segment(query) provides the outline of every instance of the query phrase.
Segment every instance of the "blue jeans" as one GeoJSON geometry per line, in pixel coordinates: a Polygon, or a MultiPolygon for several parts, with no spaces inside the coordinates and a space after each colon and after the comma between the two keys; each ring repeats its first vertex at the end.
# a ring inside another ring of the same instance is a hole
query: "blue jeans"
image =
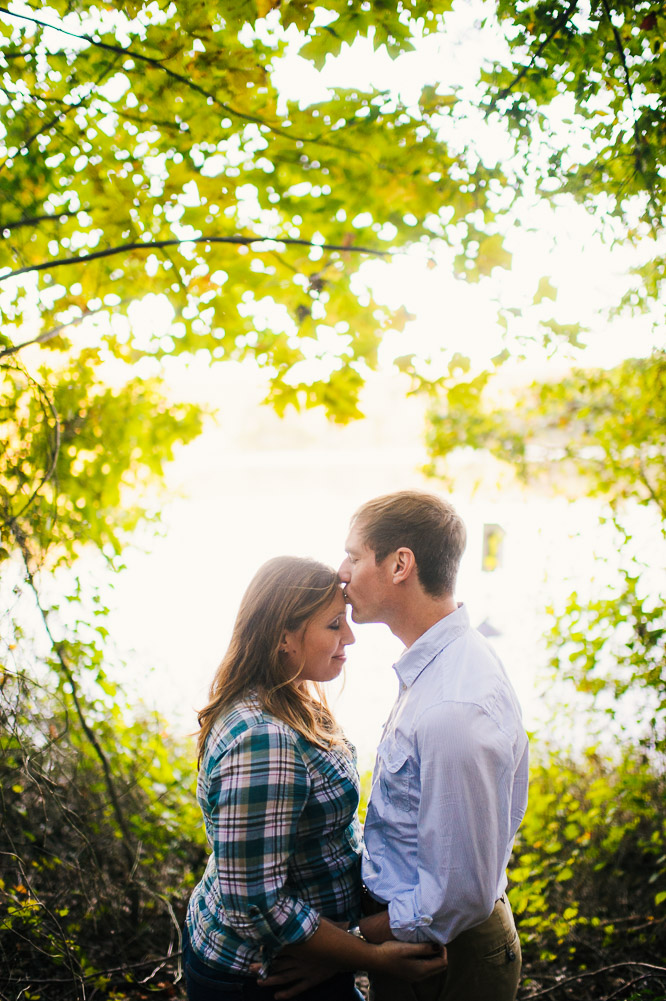
{"type": "MultiPolygon", "coordinates": [[[[202,961],[193,950],[186,927],[183,927],[183,963],[188,1001],[223,1001],[233,999],[237,1001],[275,1001],[275,994],[272,988],[259,985],[256,978],[239,975],[220,967],[214,967],[202,961]]],[[[321,984],[298,995],[296,1001],[362,1001],[362,996],[355,987],[353,973],[338,973],[321,984]]]]}

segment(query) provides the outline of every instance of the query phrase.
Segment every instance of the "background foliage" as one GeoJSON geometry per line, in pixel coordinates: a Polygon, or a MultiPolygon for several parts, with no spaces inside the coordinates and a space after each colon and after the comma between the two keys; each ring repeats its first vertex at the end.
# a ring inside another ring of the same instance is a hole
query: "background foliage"
{"type": "Polygon", "coordinates": [[[454,3],[231,0],[202,4],[54,2],[0,7],[0,312],[0,670],[2,843],[0,847],[0,995],[5,998],[172,995],[177,968],[177,926],[205,853],[192,793],[192,748],[176,747],[160,719],[148,718],[116,686],[123,667],[109,640],[105,603],[82,569],[81,556],[117,571],[134,528],[159,516],[154,490],[174,452],[198,436],[206,416],[198,407],[175,400],[167,382],[170,358],[253,359],[266,371],[268,401],[278,410],[318,406],[339,423],[359,417],[359,393],[386,331],[406,329],[406,353],[398,362],[430,404],[427,437],[433,475],[451,480],[450,456],[459,447],[489,451],[527,483],[603,499],[621,567],[612,577],[600,567],[596,593],[572,596],[553,616],[552,668],[587,700],[589,733],[603,730],[604,743],[580,759],[542,747],[533,771],[531,808],[516,849],[513,897],[525,944],[528,979],[522,997],[663,997],[665,870],[663,793],[664,703],[663,523],[666,504],[663,320],[659,298],[664,277],[664,11],[649,0],[489,2],[479,6],[478,31],[492,30],[499,42],[472,89],[429,82],[412,104],[385,90],[336,89],[319,103],[287,101],[274,85],[274,66],[290,45],[317,67],[362,36],[397,58],[433,33],[455,30],[454,3]],[[511,237],[538,203],[564,209],[572,200],[586,207],[604,241],[632,251],[634,264],[595,332],[557,315],[557,287],[544,275],[533,298],[539,319],[525,335],[524,305],[499,298],[498,329],[505,331],[505,347],[481,370],[443,343],[444,375],[408,349],[409,315],[375,303],[363,277],[361,262],[419,248],[433,265],[443,258],[463,281],[482,282],[511,264],[511,237]],[[655,352],[603,370],[575,363],[567,375],[533,381],[520,340],[541,344],[551,357],[574,356],[612,317],[654,316],[655,352]],[[632,504],[653,513],[653,558],[646,561],[631,539],[632,504]],[[310,379],[306,361],[323,363],[326,375],[310,379]]]}

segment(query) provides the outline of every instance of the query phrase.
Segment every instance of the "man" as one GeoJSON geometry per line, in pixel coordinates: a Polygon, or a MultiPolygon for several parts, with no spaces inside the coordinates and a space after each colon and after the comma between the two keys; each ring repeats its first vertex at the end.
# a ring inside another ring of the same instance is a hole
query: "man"
{"type": "Polygon", "coordinates": [[[355,513],[346,545],[347,555],[339,570],[355,623],[384,622],[407,648],[394,666],[400,689],[379,745],[366,821],[363,877],[368,895],[360,932],[372,943],[394,938],[406,941],[434,941],[447,946],[448,971],[415,985],[375,977],[371,981],[372,1001],[514,1001],[521,969],[520,947],[506,894],[506,866],[527,802],[528,744],[516,695],[496,654],[469,622],[466,608],[454,600],[455,581],[466,538],[465,526],[450,504],[433,495],[405,490],[369,501],[355,513]]]}

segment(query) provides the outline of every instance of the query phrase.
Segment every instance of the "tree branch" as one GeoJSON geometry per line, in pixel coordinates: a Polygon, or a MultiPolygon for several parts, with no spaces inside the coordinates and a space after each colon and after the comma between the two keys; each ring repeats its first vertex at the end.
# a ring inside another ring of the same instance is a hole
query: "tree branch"
{"type": "Polygon", "coordinates": [[[30,340],[22,342],[17,345],[13,345],[0,351],[0,359],[10,356],[15,354],[24,348],[35,344],[44,343],[50,340],[72,324],[70,323],[64,323],[30,340]]]}
{"type": "MultiPolygon", "coordinates": [[[[95,309],[84,309],[80,316],[59,325],[46,331],[34,338],[0,350],[0,360],[4,358],[15,354],[27,347],[37,344],[42,344],[47,342],[59,335],[62,331],[78,324],[89,317],[108,310],[110,307],[105,305],[95,309]]],[[[129,301],[128,299],[121,299],[119,305],[121,305],[129,301]]]]}
{"type": "Polygon", "coordinates": [[[626,86],[629,99],[633,108],[633,91],[621,37],[617,28],[613,21],[610,9],[606,0],[602,0],[602,5],[615,40],[617,50],[624,73],[626,86]]]}
{"type": "Polygon", "coordinates": [[[639,464],[640,480],[644,485],[648,492],[650,497],[655,503],[659,509],[663,517],[666,518],[666,502],[660,498],[654,489],[649,479],[643,459],[639,458],[639,464]]]}
{"type": "Polygon", "coordinates": [[[13,222],[5,223],[0,222],[0,236],[2,235],[2,231],[6,230],[11,231],[26,226],[33,226],[44,221],[48,221],[59,222],[61,216],[72,217],[76,216],[79,211],[87,211],[84,209],[80,209],[76,211],[66,210],[55,213],[48,213],[31,217],[27,217],[13,222]]]}
{"type": "Polygon", "coordinates": [[[110,62],[102,70],[95,80],[89,83],[89,91],[84,95],[75,103],[70,105],[66,105],[64,109],[52,117],[49,121],[44,123],[17,148],[16,153],[8,154],[0,165],[0,171],[3,170],[9,160],[29,149],[34,140],[55,126],[67,115],[71,112],[79,109],[94,93],[96,88],[103,80],[117,62],[117,58],[110,62]]]}
{"type": "Polygon", "coordinates": [[[317,137],[296,136],[258,117],[241,112],[220,100],[216,94],[196,84],[192,79],[165,66],[162,61],[131,49],[100,41],[87,34],[80,35],[40,19],[16,12],[0,5],[0,13],[25,20],[76,39],[80,41],[86,41],[90,44],[99,48],[141,61],[160,70],[168,76],[213,102],[226,113],[241,120],[267,128],[273,133],[295,142],[314,143],[340,150],[340,146],[317,137]]]}
{"type": "Polygon", "coordinates": [[[506,97],[533,67],[536,61],[558,31],[563,27],[573,14],[577,7],[578,0],[570,0],[569,6],[564,10],[545,39],[539,46],[528,65],[523,68],[509,85],[501,91],[493,103],[506,97]]]}
{"type": "Polygon", "coordinates": [[[46,416],[47,409],[53,418],[54,424],[54,439],[49,463],[41,479],[26,502],[18,512],[12,514],[4,523],[11,524],[28,510],[44,485],[54,474],[60,449],[61,435],[61,428],[58,415],[43,386],[36,381],[19,362],[14,366],[16,370],[21,371],[24,376],[35,388],[40,399],[42,411],[46,416]]]}
{"type": "Polygon", "coordinates": [[[42,263],[28,265],[0,276],[0,282],[34,271],[46,271],[55,267],[76,264],[138,250],[153,250],[171,246],[179,246],[185,244],[226,244],[248,246],[257,243],[270,243],[309,247],[323,250],[367,254],[380,257],[393,256],[394,252],[350,245],[319,244],[305,239],[288,238],[280,236],[274,237],[244,236],[235,235],[227,237],[205,236],[187,239],[171,239],[127,244],[89,253],[42,263]]]}
{"type": "Polygon", "coordinates": [[[656,220],[658,215],[654,208],[654,185],[648,176],[642,150],[644,145],[638,130],[638,123],[637,110],[634,103],[633,92],[629,71],[621,36],[612,19],[612,15],[607,0],[602,0],[602,6],[614,38],[616,47],[624,75],[627,93],[632,110],[632,123],[635,145],[635,161],[638,172],[643,179],[649,195],[650,221],[655,238],[657,234],[656,220]]]}

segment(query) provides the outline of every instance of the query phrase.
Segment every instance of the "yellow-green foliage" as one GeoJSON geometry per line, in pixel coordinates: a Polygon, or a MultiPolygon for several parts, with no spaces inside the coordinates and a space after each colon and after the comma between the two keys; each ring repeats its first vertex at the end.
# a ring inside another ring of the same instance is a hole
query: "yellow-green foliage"
{"type": "Polygon", "coordinates": [[[511,899],[528,960],[552,961],[567,955],[583,962],[598,950],[612,946],[615,959],[639,945],[650,948],[664,945],[663,920],[666,914],[666,779],[654,762],[631,752],[617,760],[603,759],[591,750],[578,761],[565,760],[554,753],[537,760],[532,767],[529,810],[519,832],[509,873],[511,899]]]}
{"type": "Polygon", "coordinates": [[[193,788],[196,774],[193,747],[182,748],[169,737],[162,720],[122,710],[117,701],[109,705],[78,694],[78,701],[95,736],[96,746],[85,736],[71,692],[38,685],[21,676],[4,673],[0,690],[0,798],[2,817],[2,854],[0,858],[0,978],[3,994],[19,995],[39,980],[52,980],[51,986],[41,988],[41,997],[59,998],[64,984],[93,987],[131,983],[151,970],[131,965],[179,950],[178,930],[192,886],[201,874],[205,855],[203,831],[193,788]],[[127,966],[126,973],[105,973],[127,966]]]}

